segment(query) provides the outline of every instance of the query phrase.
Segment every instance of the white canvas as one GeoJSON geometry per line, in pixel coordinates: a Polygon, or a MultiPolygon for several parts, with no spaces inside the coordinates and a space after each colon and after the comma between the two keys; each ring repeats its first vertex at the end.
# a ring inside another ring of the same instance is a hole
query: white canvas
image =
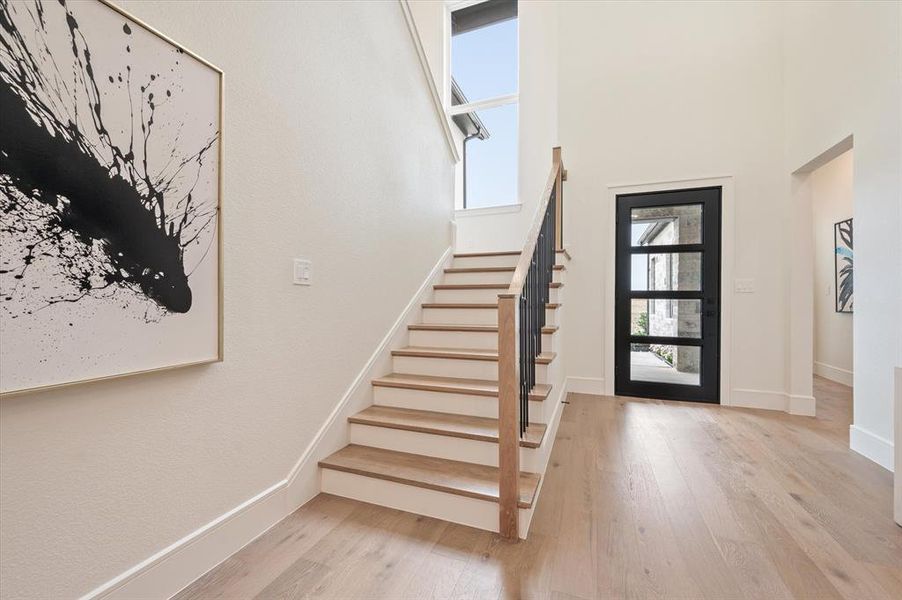
{"type": "Polygon", "coordinates": [[[102,2],[27,1],[0,5],[0,97],[4,116],[0,121],[0,392],[5,393],[220,359],[220,280],[219,257],[221,72],[102,2]]]}

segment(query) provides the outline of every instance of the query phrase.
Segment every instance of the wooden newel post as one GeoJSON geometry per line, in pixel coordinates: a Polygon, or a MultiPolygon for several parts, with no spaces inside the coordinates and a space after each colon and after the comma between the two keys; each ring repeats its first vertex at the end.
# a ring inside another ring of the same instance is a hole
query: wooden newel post
{"type": "Polygon", "coordinates": [[[502,538],[509,540],[519,540],[519,441],[520,437],[519,426],[519,384],[517,350],[517,297],[513,294],[503,294],[498,297],[499,373],[499,472],[499,531],[502,538]]]}
{"type": "Polygon", "coordinates": [[[557,172],[555,179],[555,196],[556,200],[555,205],[555,250],[563,250],[563,207],[562,184],[564,177],[564,170],[562,162],[561,147],[553,147],[553,164],[556,166],[557,172]]]}

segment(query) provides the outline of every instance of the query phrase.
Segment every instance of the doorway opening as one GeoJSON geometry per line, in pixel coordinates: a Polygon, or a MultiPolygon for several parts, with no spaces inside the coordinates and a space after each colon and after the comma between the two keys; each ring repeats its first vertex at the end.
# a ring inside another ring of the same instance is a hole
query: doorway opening
{"type": "Polygon", "coordinates": [[[718,403],[720,398],[721,201],[722,191],[720,186],[657,192],[618,195],[616,202],[615,330],[615,394],[622,395],[718,403]]]}
{"type": "Polygon", "coordinates": [[[847,427],[853,423],[853,367],[854,257],[853,182],[853,150],[847,150],[808,174],[811,200],[811,220],[813,284],[813,354],[814,394],[817,400],[819,418],[843,423],[847,427]]]}

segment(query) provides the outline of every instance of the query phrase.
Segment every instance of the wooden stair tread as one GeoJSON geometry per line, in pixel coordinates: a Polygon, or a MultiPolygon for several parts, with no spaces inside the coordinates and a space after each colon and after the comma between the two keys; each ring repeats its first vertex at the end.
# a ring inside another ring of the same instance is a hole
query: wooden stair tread
{"type": "MultiPolygon", "coordinates": [[[[421,347],[409,346],[401,349],[392,350],[392,355],[396,356],[440,358],[472,360],[493,361],[497,361],[499,355],[497,350],[454,348],[432,347],[421,347]]],[[[557,354],[553,352],[543,352],[536,357],[536,364],[550,364],[557,354]]]]}
{"type": "MultiPolygon", "coordinates": [[[[498,325],[473,325],[451,324],[440,324],[422,323],[420,324],[412,324],[408,325],[408,330],[439,331],[479,332],[493,333],[498,333],[498,325]]],[[[542,333],[547,334],[553,334],[558,330],[558,326],[551,326],[547,325],[542,328],[542,333]]]]}
{"type": "MultiPolygon", "coordinates": [[[[523,252],[520,250],[514,250],[512,251],[499,251],[481,252],[459,253],[453,253],[453,258],[481,257],[506,256],[519,255],[523,252]]],[[[564,254],[569,256],[565,249],[555,250],[556,253],[564,254]]]]}
{"type": "MultiPolygon", "coordinates": [[[[498,443],[498,419],[405,408],[379,406],[373,405],[350,417],[348,422],[357,424],[475,440],[493,443],[498,443]]],[[[520,447],[537,448],[541,445],[546,429],[544,424],[530,423],[524,435],[520,440],[520,447]]]]}
{"type": "MultiPolygon", "coordinates": [[[[320,467],[434,490],[494,502],[499,502],[499,468],[357,445],[349,445],[319,462],[320,467]]],[[[534,501],[540,479],[538,474],[521,472],[519,479],[519,508],[530,508],[534,501]]]]}
{"type": "Polygon", "coordinates": [[[499,289],[503,290],[509,288],[510,283],[477,283],[473,284],[436,284],[432,286],[436,290],[465,290],[488,289],[499,289]]]}
{"type": "Polygon", "coordinates": [[[454,253],[452,257],[456,258],[481,257],[507,256],[518,255],[522,254],[520,250],[515,250],[511,251],[498,251],[480,252],[458,253],[454,253]]]}
{"type": "MultiPolygon", "coordinates": [[[[493,397],[498,398],[498,382],[493,380],[486,380],[410,374],[393,373],[372,380],[372,385],[380,387],[389,387],[450,393],[457,393],[493,397]]],[[[551,385],[545,384],[536,384],[530,394],[530,400],[543,401],[548,397],[551,390],[551,385]]]]}
{"type": "Polygon", "coordinates": [[[423,303],[422,308],[443,309],[497,309],[498,305],[497,303],[423,303]]]}
{"type": "MultiPolygon", "coordinates": [[[[498,303],[474,303],[470,302],[468,303],[423,303],[421,308],[442,309],[498,309],[498,303]]],[[[562,304],[560,303],[546,303],[546,309],[558,309],[562,304]]]]}
{"type": "MultiPolygon", "coordinates": [[[[449,267],[444,269],[444,273],[465,273],[488,272],[509,272],[513,273],[516,269],[516,267],[502,266],[486,266],[484,267],[449,267]]],[[[552,266],[554,270],[566,270],[565,265],[556,265],[552,266]]]]}
{"type": "MultiPolygon", "coordinates": [[[[505,283],[475,283],[471,284],[436,284],[432,286],[436,290],[473,290],[494,289],[505,290],[509,288],[509,284],[505,283]]],[[[563,283],[559,282],[551,282],[549,285],[550,288],[559,288],[563,287],[563,283]]]]}

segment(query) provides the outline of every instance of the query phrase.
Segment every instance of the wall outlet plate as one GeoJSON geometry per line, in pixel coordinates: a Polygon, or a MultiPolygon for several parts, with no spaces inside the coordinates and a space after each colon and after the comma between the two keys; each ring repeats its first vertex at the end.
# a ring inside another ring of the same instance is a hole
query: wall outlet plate
{"type": "Polygon", "coordinates": [[[305,259],[299,259],[297,258],[293,260],[293,285],[312,285],[312,261],[305,259]]]}

